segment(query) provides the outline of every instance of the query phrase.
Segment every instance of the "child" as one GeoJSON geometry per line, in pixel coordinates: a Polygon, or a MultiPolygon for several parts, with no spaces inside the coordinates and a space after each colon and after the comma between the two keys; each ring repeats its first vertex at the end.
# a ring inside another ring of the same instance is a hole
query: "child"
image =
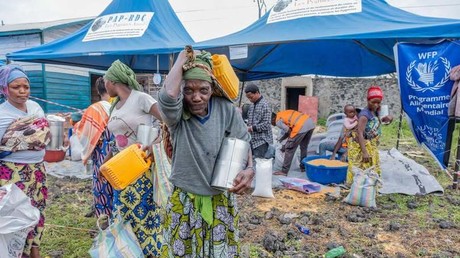
{"type": "Polygon", "coordinates": [[[346,116],[346,117],[344,120],[344,124],[345,130],[349,130],[348,131],[352,130],[356,127],[358,123],[358,119],[355,107],[353,105],[349,104],[346,104],[344,108],[344,112],[346,116]]]}
{"type": "Polygon", "coordinates": [[[344,106],[344,112],[346,116],[344,120],[344,127],[341,135],[335,145],[331,156],[329,159],[334,160],[337,152],[341,154],[341,161],[345,161],[347,157],[347,150],[348,140],[352,135],[352,131],[356,130],[357,128],[358,122],[357,111],[353,105],[352,104],[348,104],[344,106]]]}

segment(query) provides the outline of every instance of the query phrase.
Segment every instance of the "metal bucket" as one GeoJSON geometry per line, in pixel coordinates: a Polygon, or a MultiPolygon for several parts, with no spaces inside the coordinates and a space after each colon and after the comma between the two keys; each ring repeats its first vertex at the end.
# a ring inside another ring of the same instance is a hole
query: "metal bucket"
{"type": "Polygon", "coordinates": [[[154,140],[158,137],[159,131],[158,129],[148,125],[143,124],[139,124],[137,128],[137,142],[138,142],[143,146],[147,146],[152,144],[154,140]]]}
{"type": "Polygon", "coordinates": [[[58,150],[62,149],[63,144],[64,132],[64,123],[63,121],[59,121],[49,120],[51,139],[47,146],[46,145],[46,149],[53,150],[58,150]]]}
{"type": "Polygon", "coordinates": [[[248,142],[235,138],[224,138],[224,139],[217,158],[214,168],[211,186],[217,189],[222,190],[226,190],[233,187],[233,181],[236,176],[240,171],[246,167],[248,159],[248,154],[250,146],[248,142]]]}

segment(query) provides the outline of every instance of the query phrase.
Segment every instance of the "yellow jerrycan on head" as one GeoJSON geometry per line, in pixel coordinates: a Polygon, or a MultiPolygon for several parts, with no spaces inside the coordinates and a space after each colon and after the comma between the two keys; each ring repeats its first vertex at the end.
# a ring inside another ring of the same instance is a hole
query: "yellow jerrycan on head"
{"type": "Polygon", "coordinates": [[[150,168],[152,161],[142,149],[140,144],[133,144],[128,147],[117,154],[101,166],[100,170],[102,174],[107,180],[114,189],[118,190],[122,190],[139,178],[145,172],[150,168]]]}
{"type": "Polygon", "coordinates": [[[229,97],[234,100],[238,97],[239,89],[239,80],[232,67],[227,57],[228,56],[215,54],[211,56],[213,64],[212,71],[217,80],[229,97]]]}

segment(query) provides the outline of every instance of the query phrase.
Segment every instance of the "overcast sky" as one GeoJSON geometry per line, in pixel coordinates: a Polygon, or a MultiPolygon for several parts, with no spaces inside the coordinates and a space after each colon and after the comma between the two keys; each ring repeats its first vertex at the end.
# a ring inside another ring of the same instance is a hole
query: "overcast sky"
{"type": "MultiPolygon", "coordinates": [[[[199,41],[225,35],[242,29],[258,19],[258,14],[257,5],[255,0],[169,0],[172,6],[188,31],[195,41],[199,41]]],[[[27,23],[45,21],[84,17],[98,16],[107,6],[112,0],[0,0],[0,19],[5,24],[27,23]]],[[[387,0],[387,2],[402,9],[422,15],[429,16],[460,19],[460,0],[387,0]]],[[[277,0],[266,0],[267,8],[270,8],[277,0]]]]}

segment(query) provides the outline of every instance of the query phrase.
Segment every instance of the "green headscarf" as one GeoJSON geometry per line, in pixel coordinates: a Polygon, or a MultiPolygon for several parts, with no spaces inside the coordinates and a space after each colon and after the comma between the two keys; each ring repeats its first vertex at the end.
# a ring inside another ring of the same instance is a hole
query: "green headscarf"
{"type": "MultiPolygon", "coordinates": [[[[137,82],[135,73],[131,68],[123,63],[119,60],[115,60],[112,64],[107,71],[104,77],[108,80],[117,83],[121,83],[126,85],[130,88],[134,90],[140,91],[142,86],[137,82]]],[[[112,112],[116,105],[120,100],[118,95],[113,102],[110,109],[110,113],[112,112]]]]}
{"type": "Polygon", "coordinates": [[[196,79],[207,81],[211,83],[212,85],[213,81],[209,73],[213,74],[212,73],[212,64],[211,55],[210,53],[205,51],[201,51],[201,54],[197,55],[193,64],[188,65],[188,64],[185,65],[188,69],[184,71],[183,75],[183,79],[185,80],[196,79]],[[207,71],[201,67],[197,67],[193,65],[197,65],[196,64],[204,66],[209,69],[209,71],[209,72],[207,71]]]}
{"type": "Polygon", "coordinates": [[[105,74],[105,78],[116,83],[122,83],[129,86],[131,89],[138,90],[138,92],[141,88],[140,84],[137,82],[135,73],[134,72],[131,68],[126,65],[119,60],[115,60],[105,74]]]}

